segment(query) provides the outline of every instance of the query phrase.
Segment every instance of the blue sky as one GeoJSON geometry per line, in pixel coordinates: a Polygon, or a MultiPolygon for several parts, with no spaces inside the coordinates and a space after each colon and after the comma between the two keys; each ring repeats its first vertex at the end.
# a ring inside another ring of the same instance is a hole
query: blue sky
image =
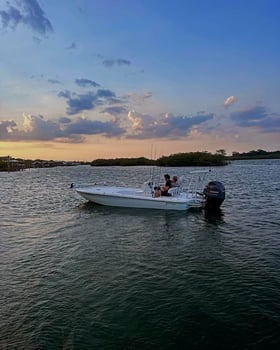
{"type": "Polygon", "coordinates": [[[149,156],[152,145],[156,145],[158,152],[165,155],[180,152],[225,150],[228,154],[256,149],[275,150],[280,149],[280,23],[280,3],[276,0],[256,0],[238,1],[214,0],[210,1],[104,0],[0,0],[0,39],[1,45],[0,68],[1,75],[0,94],[0,154],[28,158],[91,160],[98,157],[149,156]]]}

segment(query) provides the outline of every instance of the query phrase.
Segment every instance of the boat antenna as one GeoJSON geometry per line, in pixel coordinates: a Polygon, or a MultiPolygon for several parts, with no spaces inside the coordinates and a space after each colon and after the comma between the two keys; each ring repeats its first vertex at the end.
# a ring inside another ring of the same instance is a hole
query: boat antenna
{"type": "MultiPolygon", "coordinates": [[[[156,173],[156,165],[153,165],[152,170],[152,182],[155,183],[156,179],[157,178],[155,178],[157,174],[156,173]]],[[[155,162],[156,160],[157,149],[155,145],[153,148],[153,151],[152,158],[155,162]]]]}
{"type": "MultiPolygon", "coordinates": [[[[158,180],[157,180],[159,184],[162,180],[162,170],[161,166],[158,167],[157,165],[157,176],[158,180]]],[[[161,156],[161,152],[158,157],[159,159],[161,156]]]]}
{"type": "MultiPolygon", "coordinates": [[[[154,182],[153,181],[153,177],[154,173],[153,175],[154,167],[153,165],[151,168],[150,166],[150,181],[154,182]]],[[[153,160],[153,143],[151,146],[151,150],[150,159],[153,160]]]]}

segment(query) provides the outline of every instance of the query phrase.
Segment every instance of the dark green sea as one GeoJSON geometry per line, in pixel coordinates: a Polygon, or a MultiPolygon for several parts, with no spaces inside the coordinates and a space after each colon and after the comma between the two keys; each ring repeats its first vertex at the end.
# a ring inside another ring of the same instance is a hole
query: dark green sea
{"type": "MultiPolygon", "coordinates": [[[[226,199],[219,214],[208,214],[203,211],[172,212],[103,207],[88,203],[69,188],[72,182],[85,183],[105,181],[109,184],[130,185],[141,184],[150,176],[150,167],[96,167],[84,166],[26,170],[22,172],[0,173],[1,192],[0,209],[0,350],[108,349],[275,349],[280,344],[280,160],[254,161],[236,161],[227,166],[214,169],[218,178],[226,186],[226,199]]],[[[179,175],[187,174],[192,168],[164,168],[162,172],[179,175]]]]}

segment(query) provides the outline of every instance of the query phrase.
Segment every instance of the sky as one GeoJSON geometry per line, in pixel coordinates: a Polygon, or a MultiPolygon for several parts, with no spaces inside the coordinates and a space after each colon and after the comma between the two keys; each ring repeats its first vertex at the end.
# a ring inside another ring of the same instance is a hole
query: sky
{"type": "Polygon", "coordinates": [[[90,161],[99,158],[140,157],[156,158],[181,152],[207,151],[213,153],[223,148],[229,156],[234,152],[246,152],[260,149],[271,151],[280,150],[280,1],[276,0],[160,0],[0,0],[0,155],[31,159],[75,160],[90,161]]]}

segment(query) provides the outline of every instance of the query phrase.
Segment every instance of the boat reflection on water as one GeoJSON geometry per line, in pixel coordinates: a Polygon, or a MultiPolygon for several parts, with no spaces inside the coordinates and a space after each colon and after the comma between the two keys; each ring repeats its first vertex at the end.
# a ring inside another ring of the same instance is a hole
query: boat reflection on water
{"type": "Polygon", "coordinates": [[[187,219],[191,219],[197,222],[203,222],[203,220],[209,223],[214,225],[218,225],[224,222],[224,214],[223,210],[219,209],[211,210],[207,210],[199,208],[191,208],[186,211],[168,211],[143,209],[137,208],[113,207],[105,206],[101,205],[91,202],[84,202],[78,206],[80,214],[84,213],[95,216],[97,215],[102,216],[111,216],[112,220],[117,217],[129,218],[134,217],[134,218],[141,217],[152,221],[164,218],[168,224],[182,219],[186,222],[187,219]]]}
{"type": "Polygon", "coordinates": [[[211,224],[214,225],[219,225],[223,223],[224,223],[224,213],[222,209],[218,208],[219,209],[211,210],[204,210],[204,218],[206,222],[211,224]]]}
{"type": "Polygon", "coordinates": [[[109,215],[113,217],[119,216],[128,217],[135,217],[156,218],[169,217],[174,219],[178,218],[187,217],[186,213],[190,212],[197,212],[201,211],[196,208],[192,210],[184,211],[165,210],[165,211],[159,209],[155,209],[151,210],[152,209],[136,208],[118,207],[106,206],[102,205],[88,201],[81,204],[77,207],[80,212],[82,212],[95,215],[96,214],[103,216],[109,215]]]}

